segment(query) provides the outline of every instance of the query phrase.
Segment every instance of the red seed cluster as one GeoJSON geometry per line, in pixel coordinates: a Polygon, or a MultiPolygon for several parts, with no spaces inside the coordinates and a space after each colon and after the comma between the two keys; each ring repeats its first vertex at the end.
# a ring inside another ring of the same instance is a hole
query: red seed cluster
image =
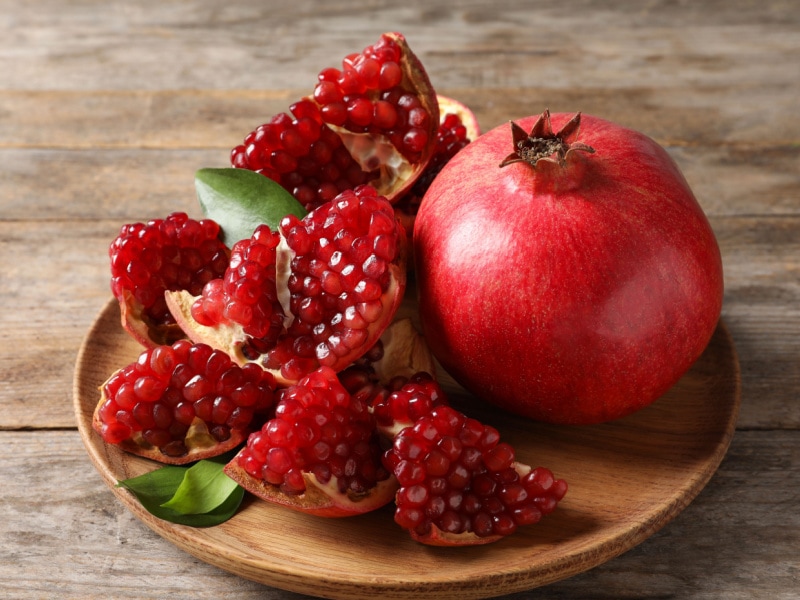
{"type": "Polygon", "coordinates": [[[458,115],[454,113],[448,113],[443,118],[437,132],[437,141],[435,151],[423,173],[419,177],[409,191],[396,204],[397,209],[410,216],[416,215],[421,201],[425,193],[438,174],[451,158],[471,141],[467,136],[467,130],[458,115]]]}
{"type": "Polygon", "coordinates": [[[251,238],[237,242],[232,249],[230,263],[222,279],[211,281],[204,288],[202,294],[192,306],[192,315],[198,323],[209,326],[229,322],[238,323],[252,340],[251,345],[264,351],[273,346],[283,328],[283,310],[277,296],[276,267],[277,247],[281,238],[277,232],[271,232],[268,226],[260,225],[251,238]]]}
{"type": "Polygon", "coordinates": [[[271,374],[252,364],[239,367],[222,351],[214,350],[206,345],[181,340],[170,346],[158,346],[142,353],[136,361],[116,372],[103,386],[105,400],[99,408],[98,415],[102,424],[100,434],[106,442],[114,444],[133,438],[159,448],[166,456],[177,457],[187,453],[185,438],[196,418],[204,421],[211,436],[221,442],[229,438],[232,430],[248,430],[256,415],[266,412],[274,405],[275,381],[271,374]]]}
{"type": "Polygon", "coordinates": [[[448,407],[439,407],[396,435],[392,449],[385,454],[385,463],[398,479],[401,487],[397,494],[395,520],[401,526],[423,536],[428,534],[433,526],[446,533],[459,534],[471,532],[480,537],[510,535],[520,526],[538,522],[542,515],[552,512],[568,488],[564,480],[555,480],[549,470],[540,467],[522,475],[515,468],[514,452],[510,445],[500,442],[497,430],[448,407]]]}
{"type": "Polygon", "coordinates": [[[402,248],[404,232],[396,222],[391,204],[368,185],[344,192],[331,202],[310,213],[303,220],[291,215],[282,220],[280,229],[294,255],[289,280],[291,323],[275,347],[268,351],[263,360],[266,368],[279,369],[285,378],[295,380],[321,365],[333,366],[344,356],[365,345],[372,325],[384,314],[382,299],[391,282],[390,266],[397,261],[402,248]]]}
{"type": "Polygon", "coordinates": [[[304,473],[313,474],[321,484],[326,484],[335,477],[339,492],[359,496],[390,476],[381,463],[381,452],[374,434],[374,423],[365,403],[351,397],[338,380],[335,372],[327,367],[322,367],[283,391],[276,408],[275,417],[264,425],[261,430],[250,435],[246,446],[237,456],[238,463],[250,476],[276,486],[289,495],[302,494],[306,489],[304,473]]]}
{"type": "Polygon", "coordinates": [[[467,136],[467,130],[458,115],[454,113],[449,113],[444,116],[437,131],[436,148],[432,157],[425,171],[417,181],[412,189],[421,197],[442,168],[453,156],[470,142],[467,136]]]}
{"type": "Polygon", "coordinates": [[[248,135],[242,144],[231,151],[231,163],[234,167],[249,169],[262,174],[279,183],[310,211],[331,200],[340,192],[355,187],[372,179],[374,174],[363,170],[344,145],[341,138],[323,122],[320,107],[308,98],[290,105],[290,114],[280,113],[248,135]]]}
{"type": "Polygon", "coordinates": [[[351,155],[334,129],[343,129],[353,133],[385,137],[410,163],[418,162],[428,143],[432,117],[414,89],[407,89],[403,70],[402,48],[386,35],[359,54],[350,55],[343,60],[341,68],[327,68],[320,72],[312,96],[290,106],[291,115],[282,112],[249,134],[242,143],[231,151],[231,163],[234,167],[251,169],[277,181],[309,209],[313,209],[343,191],[375,179],[379,159],[351,155]]]}
{"type": "Polygon", "coordinates": [[[194,295],[200,294],[203,287],[208,281],[221,277],[228,265],[228,251],[220,238],[220,228],[213,220],[191,220],[185,213],[176,212],[163,219],[124,225],[109,247],[112,294],[122,301],[126,293],[131,294],[143,309],[145,317],[157,324],[174,323],[173,319],[166,306],[164,295],[165,290],[187,290],[194,295]]]}
{"type": "Polygon", "coordinates": [[[440,386],[429,373],[419,372],[414,375],[398,389],[376,399],[372,405],[373,414],[378,425],[382,427],[403,427],[413,425],[417,420],[431,412],[435,407],[448,405],[447,398],[440,386]]]}

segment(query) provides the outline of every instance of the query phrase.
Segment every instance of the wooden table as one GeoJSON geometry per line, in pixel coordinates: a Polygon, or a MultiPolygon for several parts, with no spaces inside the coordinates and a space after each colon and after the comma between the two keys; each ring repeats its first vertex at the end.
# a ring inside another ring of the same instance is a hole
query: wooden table
{"type": "Polygon", "coordinates": [[[318,71],[390,30],[402,31],[427,68],[437,90],[471,105],[484,129],[544,109],[593,113],[645,132],[665,146],[680,165],[712,223],[723,252],[726,289],[723,314],[741,358],[742,408],[730,451],[706,489],[675,520],[638,547],[584,574],[510,598],[604,598],[787,599],[800,597],[800,145],[800,5],[790,0],[770,1],[550,3],[406,0],[402,3],[304,0],[218,3],[210,0],[120,2],[59,0],[2,1],[0,48],[0,307],[0,596],[15,598],[85,598],[241,598],[298,599],[302,596],[252,583],[194,559],[150,531],[117,502],[88,460],[72,414],[72,382],[76,353],[93,319],[109,299],[107,247],[121,224],[184,210],[199,217],[192,176],[200,166],[226,166],[228,152],[248,131],[309,90],[318,71]]]}

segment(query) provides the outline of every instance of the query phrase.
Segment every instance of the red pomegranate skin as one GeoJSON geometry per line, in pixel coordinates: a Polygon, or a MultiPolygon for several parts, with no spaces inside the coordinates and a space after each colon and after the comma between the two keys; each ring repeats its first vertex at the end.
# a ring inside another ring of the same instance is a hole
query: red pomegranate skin
{"type": "MultiPolygon", "coordinates": [[[[501,125],[467,146],[449,162],[425,195],[415,225],[414,237],[421,323],[432,352],[455,379],[480,398],[519,415],[556,424],[594,424],[622,417],[652,403],[674,385],[704,351],[720,317],[723,293],[723,271],[718,245],[709,223],[682,174],[667,152],[647,136],[593,116],[583,115],[577,140],[595,149],[595,153],[569,151],[565,167],[549,161],[498,166],[513,150],[510,124],[501,125]]],[[[555,113],[550,117],[557,132],[573,115],[555,113]]],[[[536,120],[535,116],[516,122],[528,133],[536,120]]]]}

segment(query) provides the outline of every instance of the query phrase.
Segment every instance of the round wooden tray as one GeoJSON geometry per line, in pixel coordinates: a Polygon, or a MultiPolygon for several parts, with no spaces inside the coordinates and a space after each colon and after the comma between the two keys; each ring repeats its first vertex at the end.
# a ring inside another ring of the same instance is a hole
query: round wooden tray
{"type": "Polygon", "coordinates": [[[74,384],[74,402],[79,430],[92,462],[118,499],[155,532],[197,558],[243,577],[282,589],[329,598],[363,599],[386,598],[482,598],[526,590],[580,573],[619,555],[649,537],[684,509],[713,475],[728,448],[735,426],[740,400],[739,368],[734,346],[725,325],[720,323],[705,353],[673,389],[649,407],[629,417],[598,426],[564,427],[538,424],[482,406],[445,381],[454,403],[466,412],[496,426],[526,464],[546,466],[570,484],[568,494],[553,514],[497,543],[477,547],[435,548],[417,544],[393,522],[391,506],[367,515],[342,519],[323,519],[299,513],[248,497],[232,520],[211,528],[193,528],[168,523],[148,514],[128,491],[114,487],[118,480],[138,475],[159,466],[105,444],[91,428],[92,412],[99,398],[98,388],[113,371],[135,360],[142,349],[120,328],[118,304],[110,300],[89,331],[78,356],[74,384]]]}

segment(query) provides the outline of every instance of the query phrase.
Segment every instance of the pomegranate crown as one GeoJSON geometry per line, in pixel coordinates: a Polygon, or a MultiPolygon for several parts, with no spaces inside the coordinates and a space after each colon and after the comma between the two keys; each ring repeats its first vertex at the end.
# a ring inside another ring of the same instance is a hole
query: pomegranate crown
{"type": "Polygon", "coordinates": [[[547,108],[539,117],[532,128],[530,133],[526,133],[519,125],[511,121],[512,136],[514,151],[505,158],[500,164],[501,168],[516,162],[526,162],[535,168],[539,161],[543,160],[565,166],[567,157],[570,152],[579,151],[591,153],[596,152],[593,148],[577,140],[580,123],[581,113],[576,113],[557,133],[553,133],[549,110],[547,108]]]}

